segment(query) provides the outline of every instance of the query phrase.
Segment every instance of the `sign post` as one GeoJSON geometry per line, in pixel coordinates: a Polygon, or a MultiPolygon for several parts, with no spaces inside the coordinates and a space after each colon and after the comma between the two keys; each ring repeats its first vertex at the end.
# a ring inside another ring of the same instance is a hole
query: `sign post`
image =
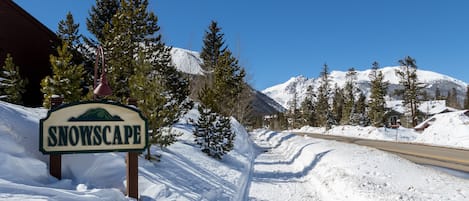
{"type": "Polygon", "coordinates": [[[85,102],[58,106],[49,111],[46,118],[40,120],[40,144],[39,149],[44,154],[50,154],[50,170],[51,174],[61,180],[61,161],[60,154],[83,153],[112,152],[128,152],[127,161],[127,193],[129,197],[138,198],[138,154],[148,147],[148,128],[147,121],[140,112],[140,111],[132,107],[111,102],[85,102]]]}

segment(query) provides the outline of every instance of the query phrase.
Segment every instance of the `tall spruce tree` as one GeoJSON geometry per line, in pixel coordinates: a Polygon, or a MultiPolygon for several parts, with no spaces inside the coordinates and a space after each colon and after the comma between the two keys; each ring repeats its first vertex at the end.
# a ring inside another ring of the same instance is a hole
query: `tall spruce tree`
{"type": "Polygon", "coordinates": [[[301,104],[300,109],[302,120],[306,125],[313,126],[317,126],[316,111],[314,99],[314,95],[312,86],[308,86],[307,89],[305,98],[301,104]]]}
{"type": "Polygon", "coordinates": [[[92,86],[93,80],[92,81],[93,64],[91,60],[87,56],[88,50],[82,41],[82,36],[79,32],[79,24],[75,23],[72,13],[68,12],[64,20],[61,20],[58,24],[58,29],[57,34],[60,39],[64,43],[68,44],[68,49],[71,53],[73,55],[72,62],[77,65],[83,65],[85,75],[82,81],[81,86],[83,89],[85,94],[88,93],[88,87],[92,86]]]}
{"type": "Polygon", "coordinates": [[[353,117],[356,110],[355,106],[355,95],[357,92],[356,79],[357,81],[357,73],[355,69],[353,68],[349,68],[348,72],[346,74],[346,83],[344,89],[344,104],[342,117],[341,122],[343,124],[350,124],[352,117],[353,117]]]}
{"type": "Polygon", "coordinates": [[[320,85],[318,89],[317,98],[317,105],[318,123],[321,127],[322,126],[326,127],[326,129],[330,129],[333,124],[335,124],[330,105],[329,104],[329,99],[331,94],[331,90],[329,74],[329,70],[327,64],[324,64],[323,68],[320,74],[320,85]]]}
{"type": "Polygon", "coordinates": [[[65,20],[61,20],[58,25],[58,28],[57,35],[60,39],[68,44],[70,49],[78,48],[78,47],[81,43],[80,41],[81,35],[79,35],[79,24],[76,24],[74,20],[73,16],[71,12],[68,12],[65,20]]]}
{"type": "Polygon", "coordinates": [[[10,54],[7,54],[4,64],[0,70],[0,100],[16,104],[22,104],[22,94],[26,91],[25,87],[29,80],[22,78],[19,71],[19,67],[14,64],[13,59],[10,54]]]}
{"type": "Polygon", "coordinates": [[[88,40],[87,44],[92,47],[98,44],[105,44],[105,38],[104,27],[108,25],[108,29],[112,29],[113,25],[111,20],[117,12],[120,6],[120,0],[96,0],[96,5],[93,5],[89,13],[89,17],[87,17],[86,22],[87,28],[91,34],[95,37],[97,41],[87,38],[84,40],[88,40]]]}
{"type": "Polygon", "coordinates": [[[238,61],[232,54],[229,50],[223,52],[220,58],[218,58],[218,62],[214,70],[214,77],[213,88],[215,92],[216,102],[220,105],[219,107],[220,111],[215,111],[227,116],[231,116],[235,114],[236,104],[238,102],[239,96],[245,89],[244,78],[246,74],[244,69],[239,66],[238,61]]]}
{"type": "Polygon", "coordinates": [[[302,122],[301,121],[301,116],[299,108],[298,99],[298,94],[295,89],[295,91],[292,98],[289,102],[289,108],[288,115],[291,123],[289,127],[295,129],[293,128],[297,128],[301,127],[302,122]]]}
{"type": "Polygon", "coordinates": [[[372,125],[376,127],[380,127],[384,126],[386,109],[385,108],[386,104],[385,97],[387,95],[387,91],[389,83],[384,81],[384,77],[383,73],[379,69],[379,65],[376,61],[372,65],[372,69],[369,76],[371,83],[371,93],[370,97],[369,106],[368,116],[370,119],[372,125]]]}
{"type": "Polygon", "coordinates": [[[244,80],[246,73],[244,69],[238,64],[238,60],[233,56],[231,51],[224,45],[224,35],[221,30],[216,21],[212,21],[208,29],[205,33],[204,40],[204,44],[202,48],[201,57],[203,61],[202,67],[204,68],[207,77],[205,81],[204,93],[198,93],[199,97],[198,98],[206,106],[210,106],[213,111],[227,116],[231,116],[237,114],[239,110],[244,109],[237,104],[238,100],[243,93],[250,90],[244,80]],[[210,95],[215,100],[208,100],[210,97],[202,97],[199,95],[210,95]]]}
{"type": "Polygon", "coordinates": [[[468,84],[466,91],[466,93],[464,101],[463,109],[469,109],[469,86],[468,84]]]}
{"type": "Polygon", "coordinates": [[[64,98],[65,103],[73,102],[81,100],[82,92],[82,87],[83,77],[84,71],[83,64],[76,65],[73,61],[73,53],[69,50],[67,42],[64,42],[61,47],[57,47],[57,55],[59,56],[50,55],[50,61],[52,69],[52,76],[46,76],[41,82],[41,90],[44,94],[43,106],[50,109],[50,100],[53,95],[58,95],[64,98]]]}
{"type": "Polygon", "coordinates": [[[416,60],[410,57],[411,56],[407,56],[403,59],[399,60],[400,68],[396,70],[396,74],[399,79],[400,85],[404,87],[395,91],[396,95],[402,96],[403,100],[403,105],[407,107],[408,115],[412,127],[416,126],[418,122],[417,121],[418,110],[417,110],[420,103],[420,99],[424,88],[424,84],[418,81],[416,60]]]}
{"type": "Polygon", "coordinates": [[[144,59],[149,59],[152,63],[152,65],[156,65],[157,59],[163,53],[164,45],[161,41],[161,36],[158,32],[160,28],[157,24],[157,18],[155,14],[148,10],[148,0],[121,0],[119,8],[116,13],[112,18],[110,23],[105,24],[103,28],[106,54],[108,68],[109,80],[111,86],[114,90],[114,99],[122,103],[130,94],[129,81],[129,77],[135,74],[134,58],[139,52],[143,53],[144,59]]]}
{"type": "MultiPolygon", "coordinates": [[[[224,53],[227,48],[224,44],[224,35],[221,31],[221,29],[216,21],[212,21],[208,29],[205,33],[203,42],[204,44],[201,51],[200,56],[202,58],[203,62],[202,68],[210,75],[214,70],[218,63],[219,59],[224,53]]],[[[210,78],[207,82],[211,82],[210,78]]]]}

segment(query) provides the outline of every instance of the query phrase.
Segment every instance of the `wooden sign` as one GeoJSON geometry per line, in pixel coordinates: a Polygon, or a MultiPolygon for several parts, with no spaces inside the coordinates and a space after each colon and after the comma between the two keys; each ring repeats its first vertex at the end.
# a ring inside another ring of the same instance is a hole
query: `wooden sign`
{"type": "Polygon", "coordinates": [[[137,152],[142,151],[147,147],[148,143],[147,121],[137,109],[124,105],[108,102],[86,102],[80,103],[65,105],[50,110],[46,118],[40,120],[40,151],[45,154],[83,153],[106,152],[113,152],[117,151],[122,152],[137,152]]]}

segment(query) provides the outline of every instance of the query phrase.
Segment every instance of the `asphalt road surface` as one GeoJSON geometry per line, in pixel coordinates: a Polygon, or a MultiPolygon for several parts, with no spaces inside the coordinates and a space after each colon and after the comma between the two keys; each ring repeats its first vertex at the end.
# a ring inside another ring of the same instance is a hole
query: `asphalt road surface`
{"type": "Polygon", "coordinates": [[[372,147],[378,149],[396,154],[402,157],[419,164],[438,166],[461,171],[469,172],[469,150],[433,146],[411,143],[407,143],[387,141],[371,140],[339,136],[307,133],[295,133],[299,135],[306,135],[310,137],[343,142],[372,147]]]}

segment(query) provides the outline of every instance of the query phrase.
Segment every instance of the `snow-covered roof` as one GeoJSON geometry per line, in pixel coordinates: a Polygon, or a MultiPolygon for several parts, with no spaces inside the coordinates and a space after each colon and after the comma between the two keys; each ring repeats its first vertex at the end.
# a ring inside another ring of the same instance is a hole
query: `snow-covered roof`
{"type": "MultiPolygon", "coordinates": [[[[421,102],[418,108],[419,111],[423,113],[428,115],[432,115],[441,113],[446,112],[453,112],[458,111],[457,109],[450,107],[446,106],[446,101],[444,100],[431,100],[429,101],[425,101],[421,102]]],[[[386,103],[386,107],[400,113],[405,113],[407,108],[403,105],[402,100],[393,100],[391,101],[387,101],[386,103]]]]}

